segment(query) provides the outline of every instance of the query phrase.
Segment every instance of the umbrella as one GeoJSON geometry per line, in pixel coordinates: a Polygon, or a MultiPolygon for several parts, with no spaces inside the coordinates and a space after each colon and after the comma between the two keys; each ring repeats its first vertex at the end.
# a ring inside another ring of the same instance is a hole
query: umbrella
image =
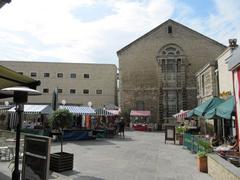
{"type": "Polygon", "coordinates": [[[52,98],[52,108],[55,112],[57,110],[58,98],[58,88],[54,88],[52,98]]]}

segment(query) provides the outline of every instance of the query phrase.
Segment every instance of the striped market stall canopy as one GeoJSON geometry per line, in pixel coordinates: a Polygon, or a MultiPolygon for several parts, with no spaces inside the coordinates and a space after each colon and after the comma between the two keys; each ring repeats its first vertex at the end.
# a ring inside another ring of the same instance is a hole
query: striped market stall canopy
{"type": "Polygon", "coordinates": [[[138,116],[147,117],[151,116],[151,111],[136,110],[131,110],[130,115],[131,116],[138,116]]]}
{"type": "Polygon", "coordinates": [[[96,115],[99,116],[115,116],[115,114],[109,110],[107,110],[103,108],[97,108],[99,109],[95,109],[96,115]]]}
{"type": "Polygon", "coordinates": [[[189,111],[189,110],[184,111],[182,110],[178,113],[173,115],[173,117],[177,119],[177,121],[181,121],[185,119],[185,117],[186,119],[189,111]]]}
{"type": "Polygon", "coordinates": [[[73,106],[68,105],[64,106],[59,106],[59,109],[65,109],[70,110],[68,111],[74,114],[81,115],[95,115],[95,113],[94,109],[90,108],[92,107],[84,106],[73,106]]]}
{"type": "MultiPolygon", "coordinates": [[[[27,104],[29,105],[24,105],[24,113],[27,114],[51,114],[53,110],[52,109],[50,105],[31,105],[27,104]]],[[[13,107],[12,108],[7,111],[11,113],[15,113],[15,111],[16,107],[15,106],[13,107]]]]}
{"type": "Polygon", "coordinates": [[[116,116],[119,115],[120,115],[120,110],[105,110],[111,113],[116,116]]]}

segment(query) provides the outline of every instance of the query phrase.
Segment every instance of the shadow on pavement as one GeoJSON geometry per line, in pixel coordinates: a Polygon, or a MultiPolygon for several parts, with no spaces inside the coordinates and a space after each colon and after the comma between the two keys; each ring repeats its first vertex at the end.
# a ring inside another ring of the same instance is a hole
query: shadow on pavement
{"type": "Polygon", "coordinates": [[[130,137],[125,137],[127,136],[124,137],[119,136],[115,137],[107,140],[114,141],[136,141],[130,137]]]}
{"type": "MultiPolygon", "coordinates": [[[[93,145],[93,146],[98,145],[115,145],[114,143],[107,141],[109,139],[97,139],[95,140],[89,140],[73,141],[65,141],[64,140],[63,145],[67,145],[69,143],[82,146],[86,146],[93,145]]],[[[53,142],[52,141],[51,146],[60,146],[61,143],[59,142],[53,142]]]]}
{"type": "Polygon", "coordinates": [[[80,172],[75,170],[71,170],[73,171],[66,171],[61,173],[57,173],[53,172],[50,174],[49,179],[63,179],[80,180],[78,179],[85,180],[104,180],[106,179],[92,176],[88,176],[80,175],[80,172]]]}
{"type": "Polygon", "coordinates": [[[89,176],[78,176],[80,177],[75,177],[72,179],[76,180],[80,180],[78,179],[85,180],[105,180],[105,179],[97,177],[89,176]]]}
{"type": "Polygon", "coordinates": [[[0,180],[11,180],[11,178],[0,172],[0,180]]]}

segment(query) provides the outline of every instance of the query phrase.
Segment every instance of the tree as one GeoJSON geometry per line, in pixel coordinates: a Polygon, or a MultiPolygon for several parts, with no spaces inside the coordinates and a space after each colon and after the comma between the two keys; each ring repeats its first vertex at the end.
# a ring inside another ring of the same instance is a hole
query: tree
{"type": "Polygon", "coordinates": [[[66,128],[70,127],[72,123],[73,119],[73,117],[72,113],[68,112],[70,111],[66,109],[59,109],[55,111],[54,111],[51,116],[49,120],[49,123],[52,129],[59,131],[61,134],[61,154],[63,151],[63,129],[66,128]]]}
{"type": "Polygon", "coordinates": [[[130,114],[131,110],[127,108],[123,109],[122,109],[120,113],[120,116],[123,117],[123,118],[127,124],[127,126],[129,126],[130,120],[130,114]]]}

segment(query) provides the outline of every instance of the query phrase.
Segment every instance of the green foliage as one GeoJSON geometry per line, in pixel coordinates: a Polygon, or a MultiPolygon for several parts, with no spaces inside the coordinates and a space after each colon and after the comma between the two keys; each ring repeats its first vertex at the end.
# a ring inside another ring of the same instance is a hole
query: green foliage
{"type": "Polygon", "coordinates": [[[50,125],[52,129],[63,129],[68,127],[72,124],[73,118],[73,117],[72,113],[68,112],[70,111],[66,109],[59,109],[55,111],[54,111],[51,116],[49,120],[49,125],[50,125]]]}
{"type": "Polygon", "coordinates": [[[207,156],[207,152],[203,151],[199,151],[197,154],[197,156],[201,158],[202,157],[206,157],[207,156]]]}
{"type": "Polygon", "coordinates": [[[198,152],[197,154],[199,157],[203,157],[207,155],[207,153],[211,152],[212,150],[211,143],[209,141],[203,140],[199,140],[198,143],[198,145],[202,147],[203,149],[198,152]]]}
{"type": "Polygon", "coordinates": [[[127,108],[123,109],[122,109],[120,113],[120,116],[123,117],[124,120],[128,125],[130,121],[130,114],[131,110],[127,108]]]}
{"type": "Polygon", "coordinates": [[[185,130],[186,132],[186,127],[184,126],[179,126],[176,128],[176,132],[179,134],[184,134],[185,130]]]}

